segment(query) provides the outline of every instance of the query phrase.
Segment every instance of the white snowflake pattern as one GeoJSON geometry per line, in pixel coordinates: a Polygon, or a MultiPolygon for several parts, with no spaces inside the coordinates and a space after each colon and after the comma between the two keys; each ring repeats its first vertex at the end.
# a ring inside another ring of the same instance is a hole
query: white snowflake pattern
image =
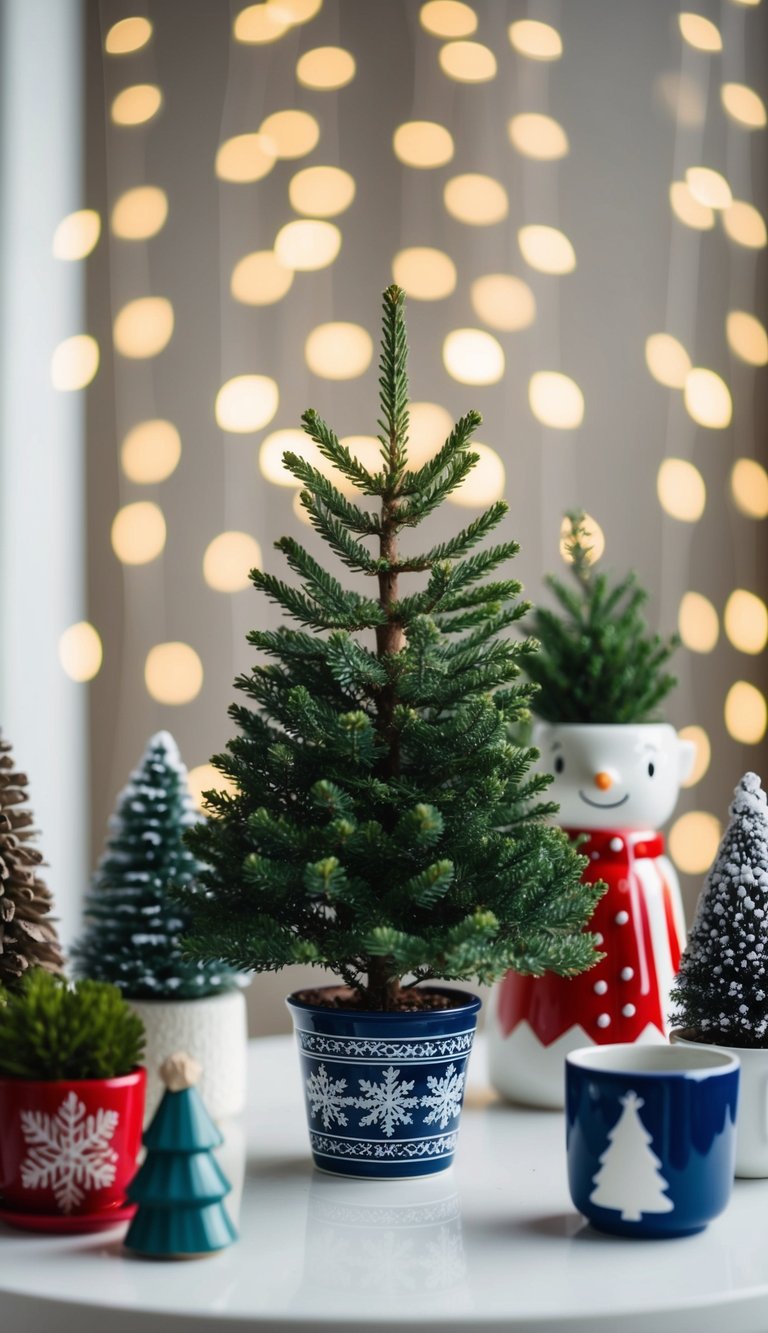
{"type": "Polygon", "coordinates": [[[335,1122],[342,1126],[347,1126],[347,1117],[343,1108],[356,1104],[353,1097],[343,1095],[347,1085],[346,1079],[331,1080],[326,1069],[321,1063],[316,1073],[310,1073],[306,1082],[307,1095],[313,1115],[320,1115],[324,1128],[328,1129],[335,1122]]]}
{"type": "Polygon", "coordinates": [[[119,1122],[119,1112],[101,1108],[94,1114],[86,1114],[86,1107],[74,1091],[70,1091],[53,1116],[39,1111],[22,1111],[20,1117],[23,1137],[28,1152],[21,1165],[22,1186],[29,1189],[52,1188],[58,1206],[63,1213],[71,1213],[83,1200],[87,1192],[108,1187],[114,1182],[118,1154],[109,1146],[119,1122]]]}
{"type": "Polygon", "coordinates": [[[424,1124],[439,1123],[440,1129],[445,1129],[449,1121],[460,1115],[465,1077],[464,1073],[457,1073],[454,1065],[451,1063],[442,1079],[432,1076],[427,1076],[427,1084],[430,1092],[421,1097],[421,1107],[432,1107],[430,1113],[424,1117],[424,1124]]]}
{"type": "Polygon", "coordinates": [[[408,1096],[414,1086],[415,1080],[399,1080],[400,1070],[390,1066],[384,1070],[381,1082],[377,1083],[362,1079],[358,1080],[363,1095],[357,1098],[354,1103],[357,1108],[369,1112],[360,1121],[361,1128],[375,1124],[380,1125],[387,1137],[391,1137],[397,1124],[411,1124],[412,1118],[409,1109],[418,1105],[418,1097],[408,1096]]]}

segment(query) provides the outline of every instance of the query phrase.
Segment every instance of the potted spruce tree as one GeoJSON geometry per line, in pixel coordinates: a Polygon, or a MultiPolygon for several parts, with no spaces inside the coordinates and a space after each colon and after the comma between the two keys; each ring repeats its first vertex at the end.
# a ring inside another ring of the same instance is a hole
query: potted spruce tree
{"type": "Polygon", "coordinates": [[[35,839],[34,818],[27,804],[28,777],[17,769],[10,744],[0,735],[0,985],[14,990],[30,968],[40,968],[53,972],[61,971],[63,960],[56,930],[51,918],[52,894],[38,872],[44,856],[33,844],[35,839]]]}
{"type": "Polygon", "coordinates": [[[215,816],[186,835],[204,866],[201,891],[186,895],[192,922],[187,944],[191,956],[260,972],[295,962],[328,967],[340,984],[294,994],[288,999],[299,1043],[312,1148],[317,1166],[336,1173],[384,1177],[434,1173],[451,1163],[479,999],[435,981],[493,980],[507,969],[577,973],[595,962],[594,938],[583,930],[601,890],[579,881],[584,862],[562,833],[541,823],[551,806],[537,801],[550,779],[529,772],[534,752],[513,742],[510,726],[526,713],[533,688],[518,677],[535,644],[504,635],[527,609],[512,578],[487,578],[518,551],[514,541],[475,550],[503,518],[507,505],[496,503],[465,529],[423,551],[399,544],[402,534],[420,525],[464,479],[477,461],[469,441],[481,417],[473,411],[459,420],[442,448],[422,467],[409,470],[407,352],[403,292],[393,285],[384,294],[380,386],[381,469],[371,473],[311,409],[303,415],[303,427],[327,461],[361,494],[350,499],[305,458],[289,452],[283,461],[302,487],[301,502],[317,533],[342,564],[373,586],[369,593],[348,589],[290,536],[277,542],[295,581],[254,569],[252,583],[302,627],[253,631],[248,642],[266,658],[235,683],[247,699],[229,710],[240,732],[212,762],[235,783],[235,792],[207,795],[215,816]]]}
{"type": "Polygon", "coordinates": [[[736,1153],[736,1176],[768,1177],[768,807],[759,776],[748,771],[737,786],[729,810],[730,819],[715,860],[705,880],[672,996],[674,1003],[672,1022],[677,1025],[670,1036],[673,1043],[706,1043],[735,1054],[741,1063],[736,1153]]]}
{"type": "Polygon", "coordinates": [[[536,1106],[563,1106],[563,1058],[570,1050],[592,1043],[665,1041],[669,995],[685,936],[679,885],[658,830],[673,812],[681,782],[691,769],[695,748],[656,716],[658,708],[676,682],[665,668],[677,642],[649,631],[642,611],[648,596],[632,572],[616,579],[596,566],[582,512],[569,513],[566,547],[571,579],[547,578],[558,608],[537,607],[532,623],[542,650],[525,658],[526,673],[539,688],[531,703],[536,716],[532,739],[540,752],[540,766],[554,773],[552,795],[559,803],[558,820],[588,858],[585,881],[604,880],[609,887],[591,922],[605,957],[589,975],[568,981],[551,974],[539,980],[512,970],[497,989],[492,1002],[489,1043],[492,1082],[504,1096],[536,1106]]]}
{"type": "Polygon", "coordinates": [[[194,882],[201,868],[184,841],[184,834],[198,819],[176,742],[168,732],[159,732],[150,739],[140,763],[120,796],[110,826],[110,835],[86,902],[86,930],[72,952],[77,974],[116,985],[145,1025],[147,1077],[146,1119],[151,1118],[164,1090],[158,1068],[175,1050],[186,1049],[204,1068],[201,1092],[212,1116],[220,1118],[239,1113],[244,1105],[246,1024],[245,1003],[236,973],[217,961],[195,962],[183,957],[180,940],[188,925],[187,914],[173,895],[173,888],[194,882]]]}
{"type": "Polygon", "coordinates": [[[31,967],[15,990],[0,992],[0,1218],[22,1229],[51,1232],[91,1231],[116,1224],[131,1214],[126,1204],[126,1190],[134,1174],[141,1141],[145,1085],[142,1024],[114,987],[100,982],[81,981],[74,985],[40,968],[31,967]]]}

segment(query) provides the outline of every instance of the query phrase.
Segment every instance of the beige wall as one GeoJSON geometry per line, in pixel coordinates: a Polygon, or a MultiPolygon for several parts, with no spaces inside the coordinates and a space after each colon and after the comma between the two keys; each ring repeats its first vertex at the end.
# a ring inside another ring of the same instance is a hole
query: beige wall
{"type": "MultiPolygon", "coordinates": [[[[102,370],[89,398],[89,615],[104,637],[105,666],[91,688],[93,857],[116,793],[152,729],[172,728],[191,767],[226,743],[233,676],[250,665],[244,633],[275,618],[252,590],[222,596],[202,580],[202,553],[215,535],[231,528],[254,534],[272,567],[271,542],[283,532],[299,532],[290,490],[266,482],[258,470],[259,443],[271,429],[295,426],[307,404],[329,416],[340,434],[375,431],[376,370],[339,384],[311,375],[303,359],[304,343],[313,326],[331,319],[358,322],[377,335],[379,290],[390,280],[393,254],[404,245],[434,245],[449,253],[457,266],[457,290],[444,301],[410,303],[413,397],[442,404],[455,415],[474,405],[485,415],[480,438],[503,458],[510,512],[502,533],[521,542],[517,571],[534,600],[542,595],[542,574],[558,564],[558,525],[563,509],[581,504],[600,521],[613,568],[635,567],[651,591],[650,620],[668,632],[687,589],[707,595],[719,614],[735,586],[765,594],[766,528],[736,510],[728,492],[732,461],[760,453],[765,435],[765,374],[733,358],[724,339],[724,316],[734,307],[765,315],[765,254],[730,243],[719,225],[706,233],[683,227],[669,212],[669,182],[700,161],[726,172],[736,195],[766,207],[765,130],[751,135],[726,120],[719,102],[720,80],[745,81],[766,93],[767,16],[760,10],[710,3],[700,7],[727,28],[722,58],[683,48],[669,0],[580,0],[579,5],[478,0],[479,38],[497,53],[500,73],[488,85],[461,85],[447,79],[437,66],[438,41],[419,29],[416,0],[327,0],[316,18],[266,47],[237,47],[221,0],[149,0],[156,35],[147,50],[120,61],[102,56],[101,35],[123,9],[109,0],[89,8],[89,202],[106,216],[121,191],[146,182],[166,189],[171,213],[161,234],[142,244],[107,238],[89,261],[89,324],[102,342],[102,370]],[[271,247],[277,229],[293,217],[287,189],[295,171],[313,164],[340,165],[354,176],[358,192],[351,208],[338,219],[344,242],[333,267],[297,275],[289,294],[276,305],[246,308],[228,294],[231,268],[247,251],[271,247]],[[521,333],[496,333],[507,357],[504,379],[489,388],[457,384],[444,370],[439,349],[451,328],[481,325],[469,301],[472,280],[492,271],[524,276],[537,298],[537,320],[521,333]],[[320,145],[305,159],[280,162],[264,180],[246,186],[216,182],[213,165],[220,140],[258,127],[265,114],[294,105],[310,111],[320,123],[320,145]],[[686,413],[681,394],[652,380],[644,362],[645,339],[665,330],[683,341],[693,360],[722,374],[733,394],[734,421],[727,430],[701,430],[686,413]],[[184,447],[174,476],[156,487],[133,486],[119,471],[119,442],[135,422],[158,415],[177,423],[184,447]],[[125,301],[146,294],[167,296],[175,308],[175,335],[162,355],[143,362],[110,355],[111,320],[125,301]],[[214,424],[213,399],[224,380],[247,371],[274,376],[282,398],[274,422],[254,435],[226,436],[214,424]],[[188,641],[204,661],[205,681],[198,698],[182,708],[165,708],[150,700],[143,682],[143,659],[154,642],[188,641]],[[121,568],[109,547],[110,524],[118,506],[141,498],[161,504],[169,530],[164,556],[144,567],[121,568]],[[441,189],[450,175],[474,171],[493,175],[509,192],[509,216],[494,227],[467,227],[446,214],[441,189]],[[577,431],[552,431],[533,419],[527,400],[528,377],[539,369],[560,370],[578,381],[586,401],[584,423],[577,431]],[[706,483],[708,504],[698,524],[682,523],[661,512],[656,492],[657,471],[667,455],[693,460],[706,483]],[[454,161],[434,172],[400,166],[390,148],[395,126],[411,118],[440,121],[456,139],[454,161]],[[566,127],[571,151],[560,163],[533,162],[513,152],[505,131],[509,117],[523,110],[546,111],[566,127]],[[556,278],[525,268],[516,229],[530,221],[557,225],[571,238],[578,260],[575,273],[556,278]],[[357,77],[339,93],[315,93],[297,86],[294,68],[300,52],[326,43],[347,46],[357,57],[357,77]],[[551,66],[519,59],[510,48],[505,25],[526,13],[556,23],[563,34],[565,58],[551,66]],[[130,81],[158,82],[165,96],[162,114],[142,128],[105,127],[105,102],[130,81]],[[682,86],[683,121],[670,113],[669,94],[682,86]]],[[[675,725],[703,724],[713,744],[710,772],[679,804],[723,817],[733,784],[747,767],[765,768],[766,745],[740,745],[725,732],[722,703],[734,679],[766,687],[764,661],[737,651],[721,634],[714,653],[678,655],[680,686],[667,711],[675,725]]],[[[254,1031],[286,1029],[282,998],[300,977],[257,977],[248,994],[254,1031]]],[[[448,508],[435,525],[436,537],[473,511],[448,508]]],[[[685,886],[690,907],[699,879],[689,876],[685,886]]],[[[300,529],[311,550],[320,552],[314,535],[300,529]]]]}

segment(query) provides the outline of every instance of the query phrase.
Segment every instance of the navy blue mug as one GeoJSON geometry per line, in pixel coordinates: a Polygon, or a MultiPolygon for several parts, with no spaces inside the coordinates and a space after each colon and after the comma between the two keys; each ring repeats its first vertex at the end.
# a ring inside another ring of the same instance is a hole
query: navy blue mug
{"type": "Polygon", "coordinates": [[[735,1056],[713,1048],[626,1044],[583,1047],[566,1056],[566,1122],[569,1187],[575,1207],[599,1230],[625,1236],[661,1238],[696,1233],[725,1209],[730,1196],[734,1174],[739,1063],[735,1056]]]}

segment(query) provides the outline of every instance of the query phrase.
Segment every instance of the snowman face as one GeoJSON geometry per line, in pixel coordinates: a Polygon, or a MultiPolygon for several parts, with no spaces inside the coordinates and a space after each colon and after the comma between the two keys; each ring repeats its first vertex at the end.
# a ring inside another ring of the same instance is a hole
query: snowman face
{"type": "Polygon", "coordinates": [[[561,726],[540,722],[534,728],[534,743],[542,753],[536,767],[555,776],[548,795],[561,806],[556,821],[566,827],[578,829],[614,828],[655,830],[665,823],[674,810],[681,782],[692,769],[695,752],[692,742],[680,740],[673,727],[667,724],[608,725],[570,724],[561,726]]]}

